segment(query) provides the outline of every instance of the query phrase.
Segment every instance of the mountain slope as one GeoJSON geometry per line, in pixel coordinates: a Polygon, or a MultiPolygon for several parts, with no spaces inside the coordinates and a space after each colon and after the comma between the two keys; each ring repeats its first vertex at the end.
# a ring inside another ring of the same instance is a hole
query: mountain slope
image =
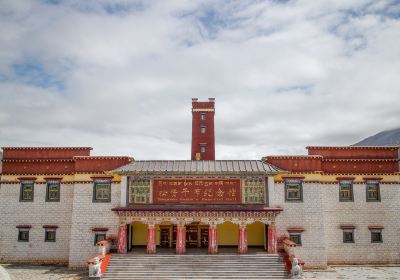
{"type": "Polygon", "coordinates": [[[400,128],[396,128],[398,129],[389,130],[380,132],[372,136],[368,137],[353,145],[354,146],[379,146],[396,145],[400,145],[400,128]]]}

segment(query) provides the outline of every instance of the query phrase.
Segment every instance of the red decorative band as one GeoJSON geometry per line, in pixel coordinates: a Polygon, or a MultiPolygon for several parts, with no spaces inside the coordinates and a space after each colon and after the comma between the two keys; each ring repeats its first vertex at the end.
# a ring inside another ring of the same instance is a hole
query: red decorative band
{"type": "Polygon", "coordinates": [[[36,177],[18,177],[17,179],[20,181],[34,181],[38,178],[36,177]]]}
{"type": "Polygon", "coordinates": [[[96,180],[111,180],[113,179],[113,175],[100,175],[96,176],[91,176],[90,178],[95,181],[96,180]]]}
{"type": "Polygon", "coordinates": [[[32,228],[32,226],[30,225],[17,225],[16,228],[32,228]]]}
{"type": "Polygon", "coordinates": [[[54,229],[58,228],[58,225],[43,225],[43,228],[47,228],[54,229]]]}
{"type": "Polygon", "coordinates": [[[287,230],[289,233],[294,232],[304,232],[304,229],[302,228],[288,228],[287,230]]]}
{"type": "Polygon", "coordinates": [[[340,225],[340,228],[343,229],[355,229],[355,226],[353,225],[340,225]]]}
{"type": "Polygon", "coordinates": [[[369,226],[368,229],[371,230],[381,230],[385,228],[382,226],[369,226]]]}
{"type": "Polygon", "coordinates": [[[381,177],[363,177],[363,180],[368,181],[368,180],[372,180],[379,181],[384,179],[381,177]]]}
{"type": "Polygon", "coordinates": [[[64,178],[62,177],[44,177],[44,180],[48,181],[51,180],[60,180],[60,181],[64,178]]]}
{"type": "Polygon", "coordinates": [[[281,177],[284,179],[297,179],[302,180],[300,179],[305,179],[305,176],[291,175],[285,175],[281,177]]]}
{"type": "Polygon", "coordinates": [[[336,177],[336,180],[340,181],[341,180],[353,180],[351,181],[355,180],[355,177],[336,177]]]}
{"type": "Polygon", "coordinates": [[[97,228],[92,228],[92,231],[96,231],[94,232],[101,231],[108,231],[108,228],[102,227],[95,227],[97,228]]]}

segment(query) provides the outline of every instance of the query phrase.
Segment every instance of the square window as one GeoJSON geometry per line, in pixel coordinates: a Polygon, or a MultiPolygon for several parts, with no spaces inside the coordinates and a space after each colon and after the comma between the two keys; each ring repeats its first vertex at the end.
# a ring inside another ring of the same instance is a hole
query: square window
{"type": "Polygon", "coordinates": [[[29,242],[29,230],[23,229],[24,230],[19,230],[18,235],[18,241],[21,242],[29,242]]]}
{"type": "Polygon", "coordinates": [[[33,202],[34,194],[34,182],[32,181],[23,181],[25,182],[21,182],[20,199],[20,201],[27,202],[25,201],[33,202]]]}
{"type": "Polygon", "coordinates": [[[54,230],[46,230],[45,233],[45,242],[55,242],[56,240],[56,231],[54,230]]]}
{"type": "Polygon", "coordinates": [[[200,146],[200,151],[201,153],[205,153],[206,151],[206,147],[204,146],[200,146]]]}
{"type": "Polygon", "coordinates": [[[343,233],[343,243],[354,243],[354,231],[352,230],[344,230],[343,233]]]}
{"type": "Polygon", "coordinates": [[[340,181],[339,184],[339,201],[344,202],[349,201],[353,201],[353,182],[348,180],[344,180],[346,181],[340,181]]]}
{"type": "Polygon", "coordinates": [[[141,204],[146,203],[150,203],[151,201],[151,181],[150,179],[140,178],[135,178],[131,179],[130,177],[129,182],[129,203],[137,203],[141,204]]]}
{"type": "Polygon", "coordinates": [[[366,183],[366,200],[367,202],[380,201],[380,186],[378,181],[370,181],[366,183]]]}
{"type": "Polygon", "coordinates": [[[205,134],[206,132],[206,126],[201,126],[200,130],[202,134],[205,134]]]}
{"type": "Polygon", "coordinates": [[[60,182],[58,181],[48,181],[46,185],[46,202],[59,202],[60,200],[60,182]]]}
{"type": "Polygon", "coordinates": [[[291,201],[301,201],[303,200],[302,193],[302,182],[299,180],[285,180],[285,200],[290,202],[291,201]]]}
{"type": "Polygon", "coordinates": [[[200,119],[203,121],[206,120],[206,114],[205,113],[201,113],[200,115],[200,119]]]}
{"type": "Polygon", "coordinates": [[[105,240],[106,240],[106,233],[97,233],[95,234],[94,245],[95,245],[99,242],[105,240]]]}
{"type": "Polygon", "coordinates": [[[110,202],[111,200],[111,182],[109,181],[103,181],[105,182],[100,181],[96,181],[94,184],[93,198],[93,202],[110,202]]]}
{"type": "Polygon", "coordinates": [[[380,230],[375,230],[371,231],[371,243],[381,243],[383,242],[382,235],[382,231],[380,230]]]}
{"type": "Polygon", "coordinates": [[[290,240],[296,244],[296,245],[300,246],[302,245],[301,238],[301,233],[289,233],[289,240],[290,240]]]}

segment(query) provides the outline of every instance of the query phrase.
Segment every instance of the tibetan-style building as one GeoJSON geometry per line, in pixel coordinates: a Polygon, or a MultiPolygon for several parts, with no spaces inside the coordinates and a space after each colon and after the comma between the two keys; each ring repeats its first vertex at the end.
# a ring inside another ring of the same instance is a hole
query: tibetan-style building
{"type": "Polygon", "coordinates": [[[267,156],[259,160],[215,160],[215,143],[214,128],[215,99],[204,102],[192,99],[192,137],[191,160],[143,161],[124,156],[102,157],[90,155],[91,147],[4,147],[0,185],[0,262],[60,263],[75,267],[85,266],[87,260],[97,254],[96,244],[103,240],[113,242],[116,253],[127,253],[144,248],[148,254],[156,254],[160,248],[184,255],[187,250],[206,248],[209,254],[217,254],[220,247],[233,247],[238,254],[246,254],[249,247],[255,247],[267,254],[276,254],[288,243],[308,267],[325,267],[329,264],[361,264],[400,263],[400,237],[398,233],[399,221],[397,214],[400,209],[400,181],[398,147],[307,147],[308,155],[296,156],[267,156]]]}

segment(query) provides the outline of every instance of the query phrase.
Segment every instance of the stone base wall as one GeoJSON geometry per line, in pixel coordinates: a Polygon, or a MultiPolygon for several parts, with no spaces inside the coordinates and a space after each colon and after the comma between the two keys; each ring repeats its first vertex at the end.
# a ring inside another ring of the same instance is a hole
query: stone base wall
{"type": "Polygon", "coordinates": [[[72,207],[73,185],[67,184],[61,184],[60,189],[60,202],[45,202],[46,190],[46,184],[35,184],[34,189],[34,198],[33,202],[20,202],[20,184],[2,184],[0,188],[0,261],[3,262],[64,264],[68,263],[72,207]],[[56,242],[45,242],[45,230],[42,225],[57,225],[56,236],[56,242]],[[29,236],[29,242],[18,242],[18,225],[30,225],[29,236]]]}

